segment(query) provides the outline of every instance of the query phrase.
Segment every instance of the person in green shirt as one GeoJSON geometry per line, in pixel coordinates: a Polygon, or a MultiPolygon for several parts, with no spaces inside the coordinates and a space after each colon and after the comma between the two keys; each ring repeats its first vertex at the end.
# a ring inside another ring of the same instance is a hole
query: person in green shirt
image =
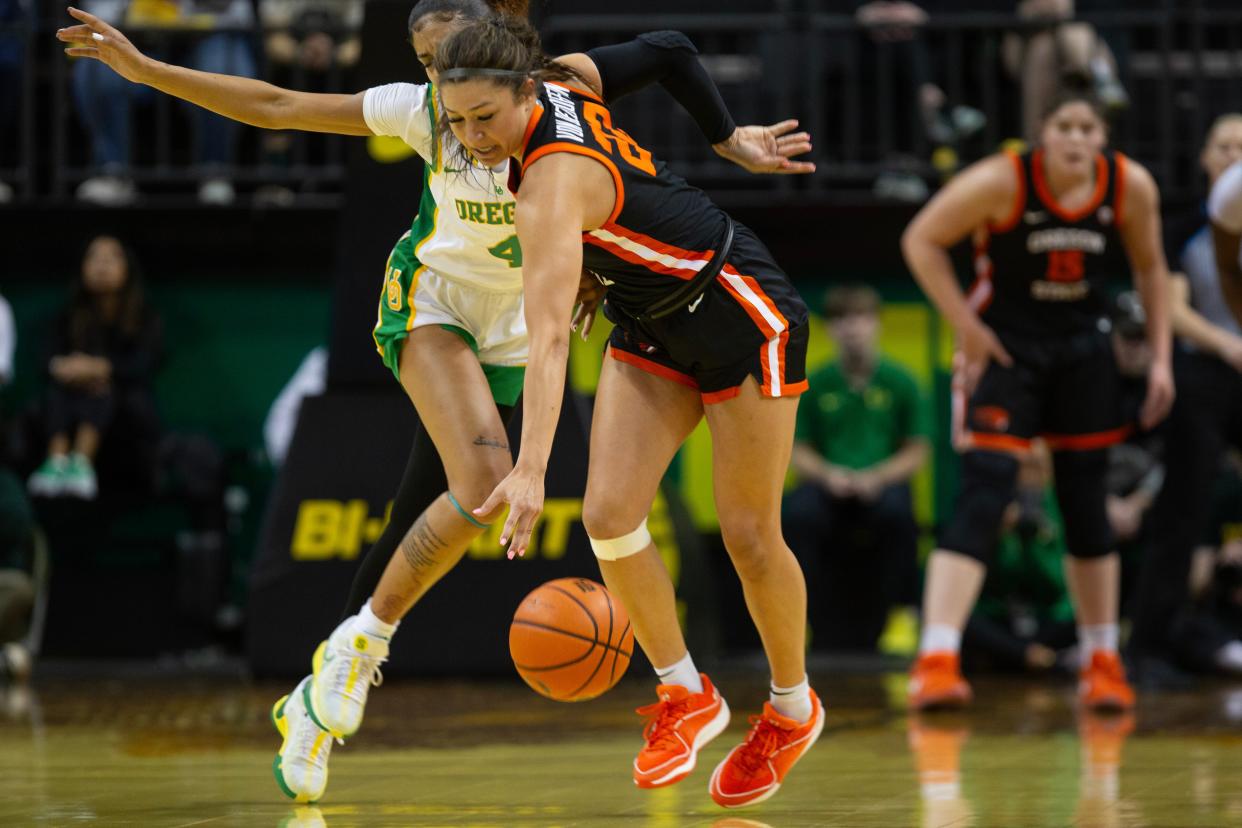
{"type": "Polygon", "coordinates": [[[809,377],[810,387],[798,410],[793,464],[802,484],[786,498],[784,516],[785,533],[807,576],[813,645],[820,649],[873,650],[893,604],[917,602],[917,529],[913,517],[909,481],[926,461],[929,450],[928,414],[916,382],[909,373],[878,351],[880,296],[868,286],[844,286],[828,291],[824,308],[828,332],[838,347],[836,359],[809,377]]]}

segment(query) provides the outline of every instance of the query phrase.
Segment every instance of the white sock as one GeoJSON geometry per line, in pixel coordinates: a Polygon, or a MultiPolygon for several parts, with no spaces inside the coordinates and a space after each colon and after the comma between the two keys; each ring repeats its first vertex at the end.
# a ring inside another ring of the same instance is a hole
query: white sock
{"type": "Polygon", "coordinates": [[[1084,667],[1090,665],[1093,653],[1099,651],[1115,653],[1118,649],[1119,643],[1119,625],[1115,623],[1109,624],[1083,625],[1078,627],[1078,634],[1081,653],[1081,662],[1084,667]]]}
{"type": "Polygon", "coordinates": [[[773,683],[770,687],[770,701],[774,709],[783,716],[802,722],[806,722],[812,717],[813,707],[810,696],[809,680],[805,675],[803,681],[792,687],[779,687],[773,683]]]}
{"type": "Polygon", "coordinates": [[[1242,672],[1242,641],[1234,640],[1229,642],[1218,650],[1216,656],[1216,662],[1219,667],[1234,673],[1242,672]]]}
{"type": "Polygon", "coordinates": [[[691,656],[688,652],[684,657],[672,665],[665,667],[656,667],[655,671],[661,684],[682,686],[694,693],[701,693],[704,689],[699,672],[695,666],[691,656]]]}
{"type": "Polygon", "coordinates": [[[922,629],[920,641],[919,653],[924,654],[935,652],[950,652],[956,654],[960,651],[961,641],[961,631],[951,626],[943,624],[928,624],[922,629]]]}
{"type": "Polygon", "coordinates": [[[391,639],[399,623],[391,624],[382,620],[375,615],[371,609],[371,603],[369,599],[356,617],[356,623],[361,631],[370,636],[387,640],[391,639]]]}

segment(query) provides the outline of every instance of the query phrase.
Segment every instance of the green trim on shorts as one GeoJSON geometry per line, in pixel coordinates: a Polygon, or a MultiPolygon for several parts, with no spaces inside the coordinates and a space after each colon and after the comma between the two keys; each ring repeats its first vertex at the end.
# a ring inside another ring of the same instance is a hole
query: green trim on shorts
{"type": "MultiPolygon", "coordinates": [[[[525,366],[510,366],[480,363],[495,402],[500,405],[513,406],[521,394],[524,380],[525,366]]],[[[477,356],[479,350],[477,342],[471,333],[460,327],[448,324],[440,324],[441,329],[457,334],[470,348],[477,356]]]]}

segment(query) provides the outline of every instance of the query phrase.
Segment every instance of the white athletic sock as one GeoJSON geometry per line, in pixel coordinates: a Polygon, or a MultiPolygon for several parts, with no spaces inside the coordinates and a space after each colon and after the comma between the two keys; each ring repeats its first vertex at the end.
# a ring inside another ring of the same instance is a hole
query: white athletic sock
{"type": "Polygon", "coordinates": [[[1216,654],[1216,662],[1218,666],[1233,673],[1242,673],[1242,642],[1234,640],[1229,642],[1218,650],[1216,654]]]}
{"type": "Polygon", "coordinates": [[[371,603],[369,599],[356,617],[356,623],[361,631],[370,636],[387,640],[391,639],[396,630],[399,623],[389,624],[376,616],[371,609],[371,603]]]}
{"type": "Polygon", "coordinates": [[[921,634],[919,650],[920,655],[935,652],[949,652],[956,654],[960,651],[961,639],[961,631],[951,626],[943,624],[929,624],[924,627],[921,634]]]}
{"type": "Polygon", "coordinates": [[[804,676],[803,681],[792,687],[779,687],[773,683],[770,687],[770,701],[774,709],[781,715],[795,720],[799,722],[807,722],[811,718],[813,711],[808,677],[804,676]]]}
{"type": "Polygon", "coordinates": [[[1093,653],[1099,651],[1115,653],[1118,649],[1119,643],[1119,625],[1115,623],[1109,624],[1085,625],[1078,626],[1078,634],[1081,653],[1081,662],[1084,667],[1090,665],[1093,653]]]}
{"type": "Polygon", "coordinates": [[[677,662],[667,667],[656,667],[655,671],[662,685],[676,685],[684,687],[694,693],[701,693],[704,689],[699,673],[689,652],[677,662]]]}

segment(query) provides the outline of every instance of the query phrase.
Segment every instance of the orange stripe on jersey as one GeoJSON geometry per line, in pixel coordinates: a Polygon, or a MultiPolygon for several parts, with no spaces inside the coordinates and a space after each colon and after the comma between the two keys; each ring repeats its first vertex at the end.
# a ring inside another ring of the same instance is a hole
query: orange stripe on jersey
{"type": "Polygon", "coordinates": [[[1050,450],[1059,451],[1068,450],[1085,451],[1108,447],[1124,441],[1133,430],[1129,425],[1108,431],[1075,435],[1043,434],[1050,450]]]}
{"type": "Polygon", "coordinates": [[[675,261],[652,251],[646,251],[647,255],[627,248],[611,240],[598,237],[591,232],[587,232],[582,235],[583,242],[598,247],[623,260],[660,274],[672,276],[687,281],[693,279],[699,272],[694,269],[667,264],[660,260],[675,261]]]}
{"type": "Polygon", "coordinates": [[[588,89],[579,86],[557,81],[546,81],[543,83],[557,86],[563,88],[580,95],[588,98],[601,104],[605,103],[603,99],[588,89]]]}
{"type": "Polygon", "coordinates": [[[1026,176],[1021,157],[1016,153],[1008,151],[1004,154],[1008,155],[1015,169],[1017,184],[1015,200],[1010,213],[1004,221],[999,224],[988,223],[988,231],[995,233],[1001,233],[1010,231],[1016,226],[1022,213],[1027,198],[1026,185],[1026,176]]]}
{"type": "Polygon", "coordinates": [[[1031,440],[1010,435],[993,434],[968,431],[964,433],[967,448],[1008,452],[1024,453],[1031,450],[1031,440]]]}
{"type": "Polygon", "coordinates": [[[994,287],[992,282],[994,273],[994,268],[988,253],[990,237],[985,236],[981,242],[977,243],[974,250],[973,265],[975,269],[975,279],[967,293],[967,302],[976,313],[982,313],[990,304],[993,297],[994,287]]]}
{"type": "Polygon", "coordinates": [[[533,132],[537,126],[545,111],[541,104],[536,101],[533,108],[523,135],[521,153],[524,158],[526,149],[533,132]]]}
{"type": "Polygon", "coordinates": [[[1114,190],[1114,220],[1115,226],[1120,226],[1123,220],[1124,212],[1124,202],[1126,183],[1126,171],[1128,159],[1120,152],[1114,152],[1116,178],[1114,190]]]}
{"type": "Polygon", "coordinates": [[[1042,150],[1036,150],[1032,156],[1032,176],[1037,194],[1048,210],[1065,222],[1077,222],[1088,215],[1100,206],[1108,186],[1108,166],[1103,154],[1096,154],[1096,174],[1095,189],[1087,203],[1076,210],[1069,210],[1061,206],[1047,186],[1044,174],[1042,150]]]}
{"type": "Polygon", "coordinates": [[[609,346],[608,354],[618,361],[631,365],[643,371],[697,390],[699,386],[695,380],[690,376],[658,363],[641,357],[632,353],[609,346]]]}
{"type": "Polygon", "coordinates": [[[608,223],[599,228],[619,236],[623,236],[635,242],[658,252],[673,256],[680,259],[709,261],[715,254],[715,250],[699,251],[686,250],[658,240],[633,230],[614,223],[608,223]]]}
{"type": "Polygon", "coordinates": [[[611,174],[614,182],[616,194],[615,203],[612,211],[606,220],[608,224],[615,222],[622,210],[625,190],[621,175],[613,160],[604,154],[594,149],[574,144],[562,142],[556,142],[541,146],[528,156],[524,156],[522,167],[523,174],[538,160],[550,154],[561,152],[580,154],[591,158],[602,164],[611,174]]]}

